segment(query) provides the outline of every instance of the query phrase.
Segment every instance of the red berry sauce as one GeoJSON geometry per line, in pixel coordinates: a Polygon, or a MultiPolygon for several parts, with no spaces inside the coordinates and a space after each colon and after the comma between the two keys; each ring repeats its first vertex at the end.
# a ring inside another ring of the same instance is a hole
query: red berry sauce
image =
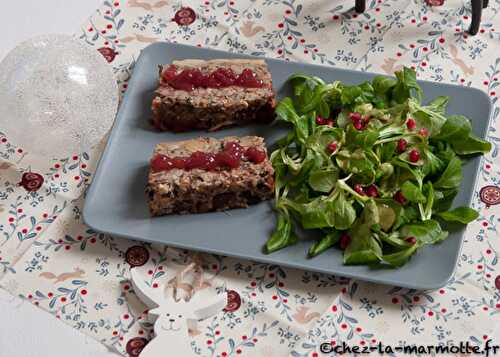
{"type": "Polygon", "coordinates": [[[219,68],[209,73],[204,73],[198,69],[184,69],[178,73],[176,65],[170,65],[163,71],[162,76],[163,81],[170,86],[176,89],[188,91],[192,91],[196,88],[223,88],[231,86],[237,86],[247,88],[260,88],[264,86],[264,82],[256,76],[256,74],[250,69],[244,69],[238,76],[231,68],[219,68]]]}
{"type": "Polygon", "coordinates": [[[266,154],[263,151],[253,147],[251,147],[247,149],[245,155],[249,160],[255,163],[259,163],[263,162],[266,158],[266,154]]]}
{"type": "Polygon", "coordinates": [[[209,153],[198,151],[194,152],[188,157],[170,157],[160,154],[155,155],[151,161],[151,165],[153,172],[168,171],[174,169],[180,169],[187,170],[200,169],[208,171],[212,171],[226,169],[234,169],[239,167],[242,160],[258,164],[262,162],[266,159],[266,153],[262,150],[255,147],[244,148],[236,142],[227,142],[224,147],[223,150],[217,153],[209,153]]]}

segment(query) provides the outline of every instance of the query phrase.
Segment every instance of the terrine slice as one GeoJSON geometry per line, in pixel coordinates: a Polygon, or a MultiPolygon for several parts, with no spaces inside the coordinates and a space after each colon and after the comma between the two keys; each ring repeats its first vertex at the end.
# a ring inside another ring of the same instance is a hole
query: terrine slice
{"type": "Polygon", "coordinates": [[[162,143],[157,145],[153,154],[146,191],[149,202],[150,211],[153,216],[172,214],[196,213],[225,210],[235,208],[242,208],[272,198],[274,193],[274,172],[268,157],[263,138],[254,136],[228,137],[222,139],[208,138],[202,138],[176,142],[162,143]]]}
{"type": "Polygon", "coordinates": [[[214,131],[226,126],[241,125],[251,122],[269,122],[275,119],[275,94],[272,87],[271,75],[264,60],[235,60],[222,59],[218,60],[189,60],[175,61],[170,65],[160,67],[160,83],[152,103],[153,123],[156,128],[163,131],[173,131],[177,132],[201,129],[214,131]],[[184,85],[187,80],[195,85],[184,85]],[[193,78],[194,75],[203,78],[193,78]]]}

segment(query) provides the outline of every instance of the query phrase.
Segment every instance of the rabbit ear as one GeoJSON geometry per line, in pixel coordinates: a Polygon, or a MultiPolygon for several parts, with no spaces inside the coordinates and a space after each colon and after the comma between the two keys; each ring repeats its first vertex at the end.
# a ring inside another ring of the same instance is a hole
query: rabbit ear
{"type": "Polygon", "coordinates": [[[135,292],[139,299],[145,303],[149,308],[160,306],[165,300],[163,288],[153,288],[147,285],[145,281],[143,276],[138,269],[135,267],[130,269],[131,279],[132,284],[135,292]]]}
{"type": "Polygon", "coordinates": [[[201,289],[188,303],[201,307],[194,309],[193,314],[194,318],[198,320],[203,320],[219,313],[227,304],[227,293],[220,294],[216,294],[216,291],[213,289],[201,289]]]}

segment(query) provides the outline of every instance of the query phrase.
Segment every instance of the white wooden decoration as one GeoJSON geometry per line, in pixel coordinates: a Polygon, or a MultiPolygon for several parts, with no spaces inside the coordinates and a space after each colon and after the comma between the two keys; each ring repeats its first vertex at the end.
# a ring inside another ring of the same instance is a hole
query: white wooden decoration
{"type": "Polygon", "coordinates": [[[189,356],[194,354],[189,344],[188,327],[188,320],[194,320],[199,321],[212,316],[220,312],[227,305],[227,294],[221,294],[217,295],[216,290],[210,287],[199,290],[186,302],[182,297],[177,303],[175,300],[176,292],[175,287],[167,286],[160,286],[153,288],[147,285],[142,274],[138,268],[131,268],[131,279],[136,295],[148,306],[149,310],[148,314],[155,318],[154,329],[155,337],[146,346],[141,352],[140,357],[180,356],[189,356]]]}

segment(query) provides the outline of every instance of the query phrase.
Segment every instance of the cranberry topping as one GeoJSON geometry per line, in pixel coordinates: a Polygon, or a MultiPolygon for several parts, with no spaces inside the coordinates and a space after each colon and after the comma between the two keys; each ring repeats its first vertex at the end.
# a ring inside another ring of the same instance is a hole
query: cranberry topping
{"type": "Polygon", "coordinates": [[[188,91],[192,90],[198,85],[207,81],[206,78],[199,70],[195,69],[191,70],[192,69],[186,69],[175,75],[175,77],[171,80],[167,81],[168,84],[177,89],[188,91]]]}
{"type": "Polygon", "coordinates": [[[197,151],[191,154],[190,156],[186,161],[185,169],[189,170],[197,168],[207,170],[211,170],[215,169],[217,165],[214,154],[197,151]]]}
{"type": "Polygon", "coordinates": [[[179,169],[186,169],[187,158],[181,157],[174,157],[176,158],[172,158],[173,167],[179,169]]]}
{"type": "Polygon", "coordinates": [[[174,168],[174,166],[171,159],[168,157],[164,155],[158,154],[159,155],[155,155],[151,161],[151,166],[153,170],[153,172],[166,171],[170,170],[170,169],[174,168]]]}
{"type": "Polygon", "coordinates": [[[251,88],[259,88],[263,86],[263,81],[257,78],[255,73],[252,70],[248,69],[244,69],[240,75],[238,77],[235,82],[235,84],[242,87],[251,88]]]}
{"type": "Polygon", "coordinates": [[[399,139],[399,140],[397,144],[397,151],[401,153],[405,151],[407,147],[407,141],[404,139],[399,139]]]}
{"type": "Polygon", "coordinates": [[[170,65],[163,71],[162,76],[163,79],[168,82],[174,80],[176,76],[176,70],[177,70],[175,65],[170,65]]]}
{"type": "Polygon", "coordinates": [[[412,149],[409,154],[409,158],[411,162],[418,162],[420,158],[420,154],[418,150],[416,149],[412,149]]]}
{"type": "Polygon", "coordinates": [[[238,76],[231,68],[218,68],[212,72],[207,74],[202,73],[199,69],[185,69],[178,73],[176,65],[171,65],[162,72],[162,80],[173,88],[187,91],[191,91],[196,88],[220,88],[232,86],[238,86],[248,88],[258,88],[263,87],[264,83],[261,79],[257,78],[256,74],[250,69],[244,69],[238,76]]]}
{"type": "Polygon", "coordinates": [[[238,153],[234,152],[224,151],[217,153],[215,159],[219,167],[224,167],[232,169],[234,168],[238,168],[240,164],[240,162],[241,156],[238,156],[238,153]]]}
{"type": "Polygon", "coordinates": [[[245,155],[249,160],[255,163],[259,163],[263,162],[266,158],[266,153],[262,150],[258,149],[254,147],[251,147],[246,150],[245,155]]]}
{"type": "Polygon", "coordinates": [[[227,168],[232,169],[239,167],[242,159],[258,164],[262,162],[266,159],[266,152],[255,147],[244,148],[236,142],[229,142],[224,145],[223,150],[217,153],[209,153],[198,151],[194,152],[188,157],[175,157],[171,158],[167,156],[159,154],[155,155],[151,161],[151,165],[153,172],[168,171],[175,168],[187,170],[200,169],[210,171],[227,168]]]}
{"type": "Polygon", "coordinates": [[[244,148],[236,142],[227,142],[224,147],[224,151],[230,153],[236,157],[240,158],[243,156],[244,148]]]}
{"type": "Polygon", "coordinates": [[[216,161],[218,166],[231,168],[235,168],[239,167],[241,159],[244,153],[244,149],[236,142],[229,142],[225,144],[223,151],[216,154],[216,161]]]}

